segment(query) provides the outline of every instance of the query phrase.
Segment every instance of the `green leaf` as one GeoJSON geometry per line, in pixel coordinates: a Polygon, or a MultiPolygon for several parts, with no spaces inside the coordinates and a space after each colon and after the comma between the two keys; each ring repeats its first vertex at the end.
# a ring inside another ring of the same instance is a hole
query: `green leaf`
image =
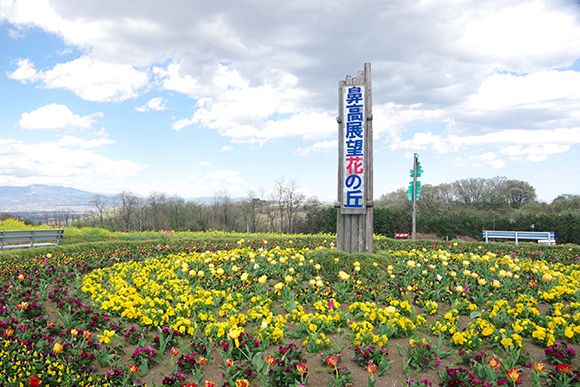
{"type": "Polygon", "coordinates": [[[399,355],[403,357],[404,355],[404,350],[398,343],[396,344],[399,355]]]}
{"type": "Polygon", "coordinates": [[[481,312],[479,311],[474,311],[470,313],[470,318],[473,319],[474,319],[480,316],[481,314],[481,312]]]}

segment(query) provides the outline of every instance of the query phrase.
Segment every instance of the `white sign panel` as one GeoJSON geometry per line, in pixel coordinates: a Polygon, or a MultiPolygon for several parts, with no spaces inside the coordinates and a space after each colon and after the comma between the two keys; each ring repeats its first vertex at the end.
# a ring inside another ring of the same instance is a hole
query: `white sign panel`
{"type": "Polygon", "coordinates": [[[343,102],[344,110],[343,114],[344,126],[343,147],[344,151],[342,156],[344,168],[343,173],[343,182],[342,187],[343,191],[341,207],[341,212],[346,213],[364,213],[365,209],[365,117],[365,85],[345,85],[343,88],[343,102]]]}

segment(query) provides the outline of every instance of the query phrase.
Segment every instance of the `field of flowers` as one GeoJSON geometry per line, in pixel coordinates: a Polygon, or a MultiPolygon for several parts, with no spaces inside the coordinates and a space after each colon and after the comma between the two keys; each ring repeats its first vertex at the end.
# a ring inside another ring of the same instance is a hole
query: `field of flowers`
{"type": "Polygon", "coordinates": [[[580,339],[580,249],[576,246],[539,247],[455,242],[397,241],[376,237],[374,254],[346,254],[335,251],[333,236],[275,236],[263,237],[220,235],[213,237],[172,240],[169,233],[162,234],[162,243],[149,241],[106,250],[68,246],[19,255],[0,253],[0,386],[8,386],[314,386],[580,386],[580,364],[576,356],[580,339]]]}

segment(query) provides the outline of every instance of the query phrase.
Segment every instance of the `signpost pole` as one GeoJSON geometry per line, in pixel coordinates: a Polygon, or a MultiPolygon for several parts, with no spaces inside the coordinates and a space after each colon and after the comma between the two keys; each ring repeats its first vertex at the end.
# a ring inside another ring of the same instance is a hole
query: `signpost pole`
{"type": "Polygon", "coordinates": [[[339,82],[339,114],[337,118],[339,129],[338,175],[337,214],[337,249],[349,253],[366,252],[373,253],[373,151],[371,63],[365,63],[363,71],[359,71],[356,78],[349,76],[339,82]]]}
{"type": "Polygon", "coordinates": [[[417,153],[414,153],[413,160],[413,185],[412,212],[412,239],[415,240],[416,238],[416,224],[417,202],[417,153]]]}

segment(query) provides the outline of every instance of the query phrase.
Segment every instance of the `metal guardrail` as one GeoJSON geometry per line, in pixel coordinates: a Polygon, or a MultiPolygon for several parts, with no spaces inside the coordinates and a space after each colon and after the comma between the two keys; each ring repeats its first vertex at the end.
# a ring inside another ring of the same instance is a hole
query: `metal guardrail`
{"type": "Polygon", "coordinates": [[[27,248],[57,245],[62,238],[63,237],[64,229],[32,229],[30,230],[0,230],[0,251],[4,249],[27,248]],[[24,244],[10,244],[13,243],[17,243],[19,242],[28,242],[24,244]]]}
{"type": "Polygon", "coordinates": [[[556,243],[555,232],[541,232],[519,231],[497,231],[485,230],[481,233],[486,242],[489,243],[489,239],[515,239],[516,244],[517,246],[520,239],[539,240],[547,240],[547,244],[551,245],[556,243]]]}

